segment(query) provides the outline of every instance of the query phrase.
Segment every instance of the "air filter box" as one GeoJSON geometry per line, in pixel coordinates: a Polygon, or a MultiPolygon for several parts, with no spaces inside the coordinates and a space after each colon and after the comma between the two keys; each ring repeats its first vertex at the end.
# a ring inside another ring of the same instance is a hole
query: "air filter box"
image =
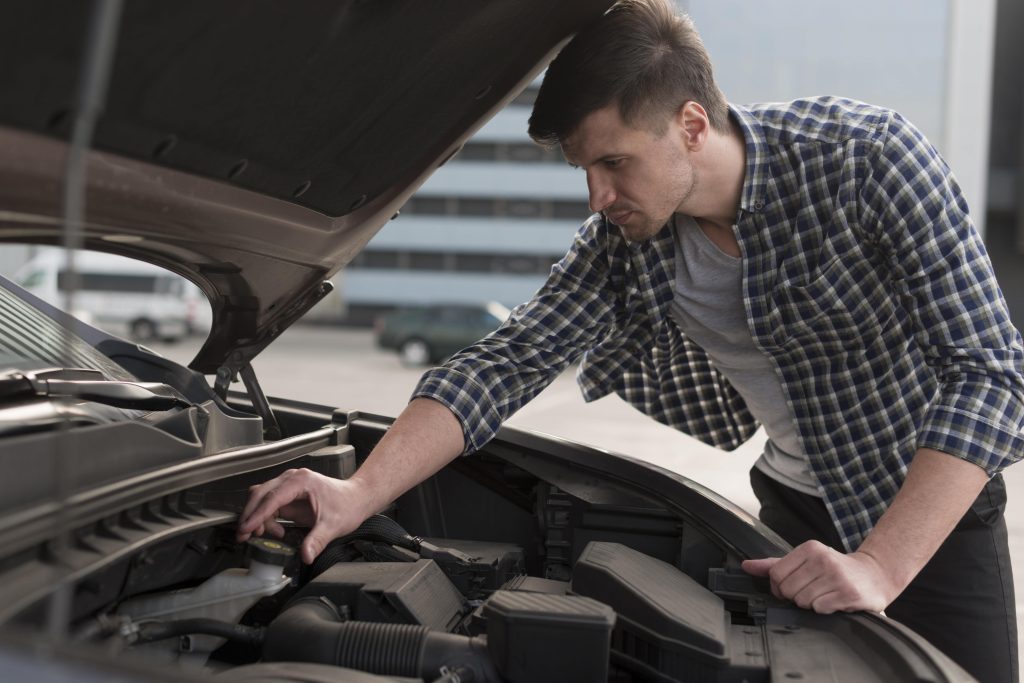
{"type": "Polygon", "coordinates": [[[347,607],[351,618],[362,621],[417,624],[449,632],[460,620],[465,609],[465,600],[433,560],[420,560],[412,563],[389,562],[385,563],[359,562],[339,563],[324,572],[311,581],[293,597],[293,601],[307,596],[324,597],[336,605],[347,607]]]}
{"type": "Polygon", "coordinates": [[[615,620],[615,612],[607,606],[586,597],[505,591],[495,591],[483,607],[483,615],[486,619],[488,648],[495,664],[505,681],[509,683],[559,683],[605,681],[608,675],[609,643],[615,620]]]}
{"type": "Polygon", "coordinates": [[[760,629],[732,625],[730,616],[720,598],[672,565],[618,543],[590,542],[574,565],[571,592],[590,597],[612,607],[618,616],[611,646],[618,663],[655,680],[694,683],[758,682],[767,680],[768,673],[763,634],[760,629]]]}

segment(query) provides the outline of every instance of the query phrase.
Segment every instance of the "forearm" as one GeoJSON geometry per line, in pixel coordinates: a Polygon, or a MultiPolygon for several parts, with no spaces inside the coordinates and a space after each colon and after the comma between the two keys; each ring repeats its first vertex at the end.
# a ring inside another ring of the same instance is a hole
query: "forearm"
{"type": "Polygon", "coordinates": [[[987,473],[973,464],[934,450],[920,448],[914,458],[903,486],[888,509],[856,552],[843,554],[817,541],[807,541],[782,558],[768,558],[743,561],[743,568],[751,574],[770,577],[773,594],[781,598],[791,599],[800,606],[824,613],[839,611],[881,611],[897,598],[933,555],[973,502],[987,480],[987,473]]]}
{"type": "Polygon", "coordinates": [[[908,585],[934,554],[974,501],[988,480],[986,472],[974,464],[932,449],[920,449],[915,455],[903,486],[885,513],[857,551],[868,555],[878,563],[892,583],[890,590],[893,599],[908,585]]]}
{"type": "Polygon", "coordinates": [[[464,447],[464,438],[460,423],[446,406],[432,399],[416,398],[411,401],[350,480],[364,494],[360,503],[365,517],[378,512],[411,488],[431,476],[460,454],[464,447]]]}

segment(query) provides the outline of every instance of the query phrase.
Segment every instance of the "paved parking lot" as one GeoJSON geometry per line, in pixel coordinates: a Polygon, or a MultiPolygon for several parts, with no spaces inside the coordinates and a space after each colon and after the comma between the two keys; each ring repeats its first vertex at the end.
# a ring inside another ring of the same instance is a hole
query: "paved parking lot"
{"type": "MultiPolygon", "coordinates": [[[[687,476],[721,494],[755,515],[758,506],[748,484],[747,473],[760,452],[761,440],[756,438],[731,454],[719,451],[651,420],[612,395],[590,404],[584,404],[570,372],[565,372],[537,398],[510,420],[512,426],[533,429],[646,460],[687,476]]],[[[403,367],[394,354],[376,349],[369,331],[321,327],[298,326],[289,330],[254,361],[255,372],[267,394],[392,416],[402,410],[422,370],[403,367]]],[[[1010,544],[1015,566],[1019,635],[1024,644],[1024,516],[1024,464],[1009,468],[1005,475],[1010,498],[1007,515],[1010,531],[1010,544]]],[[[158,347],[159,352],[187,363],[199,348],[197,340],[158,347]]]]}

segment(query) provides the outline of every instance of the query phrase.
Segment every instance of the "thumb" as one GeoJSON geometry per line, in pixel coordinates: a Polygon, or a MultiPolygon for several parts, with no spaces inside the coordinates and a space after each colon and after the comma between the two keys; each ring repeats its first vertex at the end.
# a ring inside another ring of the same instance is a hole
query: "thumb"
{"type": "Polygon", "coordinates": [[[770,570],[781,558],[764,558],[760,559],[744,560],[741,565],[743,570],[749,574],[762,577],[767,576],[770,570]]]}
{"type": "Polygon", "coordinates": [[[307,565],[312,564],[317,557],[323,550],[330,541],[332,537],[322,523],[318,522],[308,533],[303,542],[301,548],[301,553],[302,561],[307,565]]]}

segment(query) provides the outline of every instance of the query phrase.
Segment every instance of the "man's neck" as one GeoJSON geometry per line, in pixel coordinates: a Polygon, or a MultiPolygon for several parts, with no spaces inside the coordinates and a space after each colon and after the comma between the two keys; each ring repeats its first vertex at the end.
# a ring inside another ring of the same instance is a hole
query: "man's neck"
{"type": "Polygon", "coordinates": [[[730,130],[726,133],[714,131],[709,138],[707,147],[703,152],[704,162],[700,171],[701,176],[700,181],[704,189],[702,205],[696,207],[692,214],[700,222],[706,225],[730,230],[736,219],[739,208],[746,171],[746,149],[743,134],[738,124],[730,119],[730,130]]]}

